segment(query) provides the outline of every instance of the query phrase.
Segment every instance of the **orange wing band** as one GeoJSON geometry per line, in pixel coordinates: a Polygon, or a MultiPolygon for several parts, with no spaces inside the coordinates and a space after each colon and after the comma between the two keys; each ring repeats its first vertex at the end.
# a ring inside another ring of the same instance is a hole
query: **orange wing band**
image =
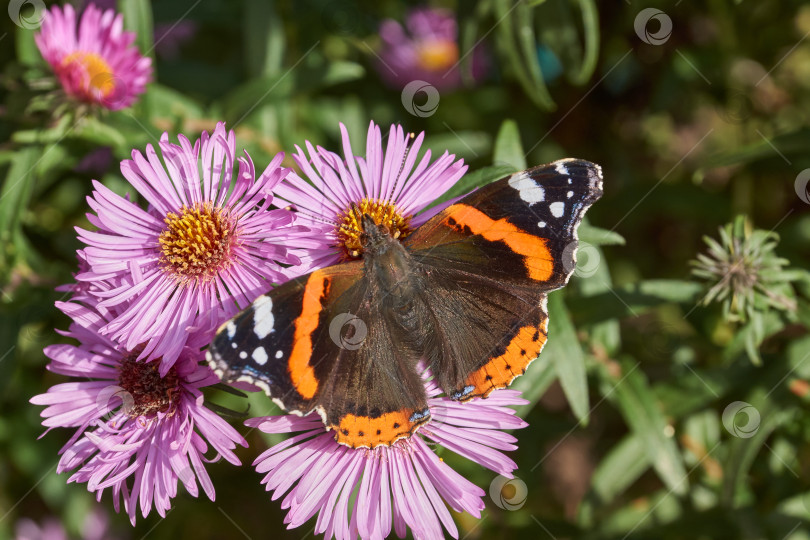
{"type": "Polygon", "coordinates": [[[521,230],[505,218],[494,220],[476,208],[461,204],[451,205],[445,212],[447,217],[442,222],[450,228],[468,227],[472,233],[494,242],[502,241],[514,252],[524,257],[524,263],[531,279],[538,281],[546,281],[553,275],[553,257],[546,243],[545,239],[521,230]]]}
{"type": "Polygon", "coordinates": [[[310,276],[305,286],[303,297],[303,305],[301,314],[295,321],[294,341],[288,364],[288,370],[293,384],[298,393],[305,399],[312,399],[317,392],[319,384],[312,367],[309,362],[313,351],[313,334],[318,327],[321,312],[323,308],[322,299],[328,294],[331,283],[331,278],[325,277],[321,271],[315,271],[310,276]]]}
{"type": "Polygon", "coordinates": [[[539,354],[546,340],[545,327],[547,319],[539,326],[523,326],[512,339],[503,354],[492,358],[483,366],[471,374],[466,380],[466,384],[475,388],[464,400],[474,397],[487,397],[493,390],[507,387],[515,378],[523,374],[528,366],[539,354]]]}
{"type": "Polygon", "coordinates": [[[405,409],[383,414],[377,417],[357,416],[349,413],[341,419],[339,425],[328,426],[336,432],[335,438],[338,443],[354,448],[360,447],[373,448],[379,446],[389,446],[399,439],[406,438],[413,434],[417,428],[429,420],[430,416],[429,409],[416,413],[410,409],[405,409]]]}

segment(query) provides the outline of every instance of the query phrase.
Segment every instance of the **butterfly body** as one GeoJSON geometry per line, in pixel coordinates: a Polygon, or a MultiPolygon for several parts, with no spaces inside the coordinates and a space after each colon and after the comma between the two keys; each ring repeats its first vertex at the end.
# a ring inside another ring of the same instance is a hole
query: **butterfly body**
{"type": "Polygon", "coordinates": [[[410,436],[431,418],[418,365],[422,361],[447,396],[459,401],[488,396],[493,390],[508,386],[539,354],[547,338],[546,294],[564,285],[575,267],[576,229],[586,209],[601,195],[601,171],[597,165],[578,160],[564,160],[499,179],[449,206],[403,239],[367,215],[362,218],[362,258],[319,270],[273,289],[220,329],[208,350],[208,361],[224,381],[246,381],[261,387],[284,409],[301,415],[317,410],[338,442],[355,448],[387,445],[410,436]]]}

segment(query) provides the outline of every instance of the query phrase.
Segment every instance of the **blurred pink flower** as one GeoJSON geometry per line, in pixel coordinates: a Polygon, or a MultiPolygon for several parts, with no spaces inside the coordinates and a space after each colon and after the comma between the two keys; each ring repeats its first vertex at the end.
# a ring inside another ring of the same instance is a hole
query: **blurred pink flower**
{"type": "Polygon", "coordinates": [[[50,64],[67,95],[81,102],[96,104],[111,110],[117,110],[131,106],[143,92],[152,75],[151,59],[142,55],[132,44],[135,38],[135,33],[123,31],[123,17],[112,10],[102,11],[92,4],[85,8],[78,23],[76,13],[69,3],[62,8],[54,6],[47,10],[40,30],[35,36],[36,43],[45,60],[50,64]]]}
{"type": "Polygon", "coordinates": [[[153,508],[163,517],[177,493],[178,479],[192,496],[198,496],[197,479],[208,497],[213,500],[216,493],[204,465],[209,443],[216,452],[215,460],[221,457],[235,465],[241,464],[233,451],[237,444],[247,446],[246,442],[227,422],[205,407],[200,388],[218,383],[218,378],[208,367],[200,365],[201,352],[186,348],[182,350],[177,360],[162,378],[158,371],[159,360],[148,362],[137,361],[138,351],[125,350],[99,333],[108,322],[111,314],[104,309],[72,302],[56,304],[73,322],[64,336],[78,341],[78,345],[59,344],[47,347],[44,352],[51,360],[46,369],[80,380],[55,385],[45,393],[31,398],[31,404],[46,406],[41,414],[48,431],[56,426],[76,428],[75,433],[61,450],[57,473],[75,470],[68,482],[87,482],[88,490],[96,493],[100,501],[105,489],[111,488],[116,511],[120,511],[120,498],[134,525],[139,505],[144,518],[153,508]]]}
{"type": "Polygon", "coordinates": [[[298,527],[318,513],[315,534],[324,534],[326,539],[386,538],[393,527],[399,538],[404,538],[409,527],[415,538],[442,538],[444,529],[456,539],[459,533],[446,506],[457,512],[465,511],[478,518],[484,507],[483,490],[460,475],[435,454],[431,446],[439,445],[509,478],[517,465],[501,451],[515,450],[515,437],[502,431],[526,427],[526,423],[509,407],[527,403],[516,390],[497,390],[485,399],[476,398],[464,404],[440,395],[441,391],[430,379],[430,371],[425,371],[423,377],[432,419],[410,438],[399,440],[390,447],[380,446],[372,450],[361,448],[355,449],[336,443],[333,432],[327,431],[320,416],[316,412],[303,417],[288,415],[250,419],[244,423],[267,433],[297,433],[265,451],[254,462],[257,471],[265,474],[262,482],[275,500],[284,496],[281,507],[289,510],[285,520],[289,528],[298,527]]]}
{"type": "MultiPolygon", "coordinates": [[[[413,81],[425,81],[440,90],[452,89],[461,85],[462,80],[460,67],[461,59],[459,51],[457,22],[453,13],[445,9],[423,8],[415,8],[407,15],[404,27],[397,21],[388,18],[381,23],[379,32],[382,42],[377,69],[384,81],[394,88],[401,89],[413,81]]],[[[477,81],[483,79],[486,73],[486,61],[483,48],[477,45],[469,59],[472,63],[472,76],[477,81]]]]}

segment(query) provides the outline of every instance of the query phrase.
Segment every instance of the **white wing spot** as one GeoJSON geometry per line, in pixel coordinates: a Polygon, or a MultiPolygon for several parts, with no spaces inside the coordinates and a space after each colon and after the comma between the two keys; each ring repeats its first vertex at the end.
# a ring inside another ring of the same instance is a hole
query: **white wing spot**
{"type": "Polygon", "coordinates": [[[260,365],[264,365],[268,359],[267,353],[263,347],[258,347],[253,351],[252,356],[253,360],[260,365]]]}
{"type": "Polygon", "coordinates": [[[231,345],[233,349],[236,349],[237,347],[237,343],[233,342],[232,341],[231,345]]]}
{"type": "Polygon", "coordinates": [[[555,169],[559,174],[567,176],[569,175],[569,173],[564,163],[562,162],[557,162],[555,165],[555,169]]]}
{"type": "Polygon", "coordinates": [[[262,295],[253,303],[254,315],[254,332],[259,339],[265,339],[270,333],[274,331],[274,317],[272,311],[272,300],[268,295],[262,295]]]}
{"type": "Polygon", "coordinates": [[[573,191],[568,191],[567,194],[567,198],[569,198],[573,197],[574,193],[573,191]]]}
{"type": "Polygon", "coordinates": [[[545,200],[545,192],[543,187],[538,185],[534,180],[529,177],[524,173],[517,173],[511,176],[508,183],[511,187],[519,192],[520,198],[531,205],[545,200]]]}
{"type": "Polygon", "coordinates": [[[233,321],[229,321],[226,326],[226,330],[228,338],[229,339],[233,339],[237,329],[235,324],[233,321]]]}
{"type": "Polygon", "coordinates": [[[549,204],[549,209],[551,213],[554,217],[559,218],[563,216],[565,209],[565,203],[560,201],[549,204]]]}
{"type": "Polygon", "coordinates": [[[278,350],[275,355],[275,358],[278,359],[282,358],[283,354],[283,352],[282,350],[278,350]]]}
{"type": "Polygon", "coordinates": [[[569,185],[572,184],[572,179],[570,178],[569,177],[568,182],[569,185]]]}
{"type": "Polygon", "coordinates": [[[245,351],[241,351],[239,354],[239,356],[242,360],[243,359],[247,358],[247,353],[245,351]]]}
{"type": "Polygon", "coordinates": [[[538,223],[538,227],[542,228],[546,227],[546,222],[542,221],[541,221],[539,222],[538,223]]]}

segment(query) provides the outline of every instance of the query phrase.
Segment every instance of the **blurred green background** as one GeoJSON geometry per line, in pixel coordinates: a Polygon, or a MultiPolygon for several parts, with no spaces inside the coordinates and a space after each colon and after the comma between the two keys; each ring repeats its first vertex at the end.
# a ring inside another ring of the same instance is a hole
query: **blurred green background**
{"type": "MultiPolygon", "coordinates": [[[[194,138],[224,119],[260,168],[277,152],[308,140],[338,151],[338,122],[346,123],[359,154],[369,120],[427,132],[427,145],[435,151],[449,150],[468,161],[475,182],[570,155],[602,164],[606,196],[589,212],[588,248],[571,286],[551,298],[552,337],[544,354],[517,384],[533,403],[520,410],[531,426],[518,432],[517,475],[525,485],[525,503],[514,511],[487,496],[483,520],[457,515],[461,538],[810,538],[810,361],[810,278],[810,201],[801,174],[810,164],[810,5],[795,0],[668,2],[649,4],[579,0],[464,0],[434,4],[457,13],[461,56],[475,44],[485,49],[488,73],[475,79],[464,61],[465,86],[441,90],[439,106],[429,116],[413,116],[403,104],[400,88],[386,87],[378,73],[379,24],[385,18],[404,20],[411,4],[391,1],[129,0],[119,3],[129,29],[138,31],[138,47],[155,58],[156,79],[134,109],[88,117],[75,127],[64,124],[48,100],[48,70],[33,43],[33,33],[0,16],[0,178],[5,178],[0,207],[2,254],[0,268],[0,538],[11,537],[19,519],[58,519],[75,539],[95,503],[84,485],[68,484],[53,471],[69,431],[57,429],[40,440],[39,409],[27,401],[62,379],[44,370],[43,347],[60,339],[54,330],[68,324],[52,305],[62,295],[52,289],[71,280],[78,244],[72,227],[84,225],[91,177],[122,193],[128,190],[116,164],[166,131],[194,138]],[[779,235],[774,253],[788,261],[774,276],[752,270],[758,299],[777,286],[789,301],[790,309],[776,309],[760,301],[735,321],[735,304],[700,303],[713,281],[693,277],[691,261],[707,250],[704,235],[720,240],[719,228],[745,214],[733,237],[744,244],[755,229],[779,235]],[[752,407],[735,418],[735,401],[752,407]],[[110,149],[89,161],[84,158],[101,147],[110,149]]],[[[165,521],[152,514],[132,529],[105,496],[99,508],[110,516],[110,538],[308,537],[315,523],[286,532],[278,502],[271,502],[252,468],[215,464],[209,468],[217,490],[216,502],[179,495],[165,521]]],[[[444,451],[441,457],[487,491],[495,474],[444,451]]],[[[240,457],[247,465],[267,444],[255,431],[240,457]]],[[[248,404],[230,396],[210,395],[215,402],[243,411],[248,404]]],[[[251,396],[251,414],[270,410],[264,396],[251,396]]]]}

